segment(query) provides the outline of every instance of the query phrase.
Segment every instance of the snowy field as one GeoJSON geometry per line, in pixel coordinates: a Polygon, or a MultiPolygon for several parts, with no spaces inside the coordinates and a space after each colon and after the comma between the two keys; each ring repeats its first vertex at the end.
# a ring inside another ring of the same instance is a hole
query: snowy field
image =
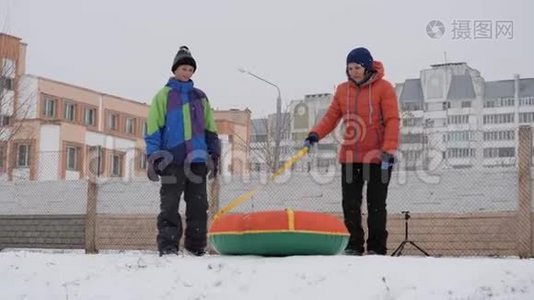
{"type": "Polygon", "coordinates": [[[301,256],[278,258],[269,258],[249,256],[239,257],[213,255],[204,257],[176,256],[159,257],[152,252],[133,252],[86,255],[78,251],[24,250],[4,250],[0,255],[0,299],[210,299],[432,299],[534,299],[534,259],[522,260],[514,258],[442,258],[365,256],[361,257],[341,256],[301,256]]]}

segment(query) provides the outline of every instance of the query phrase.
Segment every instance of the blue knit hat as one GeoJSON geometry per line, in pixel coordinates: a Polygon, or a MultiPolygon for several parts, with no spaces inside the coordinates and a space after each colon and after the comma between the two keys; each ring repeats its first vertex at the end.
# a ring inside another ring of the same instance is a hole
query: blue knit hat
{"type": "Polygon", "coordinates": [[[358,47],[360,48],[356,48],[349,52],[347,56],[347,65],[350,63],[356,63],[361,65],[367,70],[372,71],[373,69],[373,58],[370,53],[369,50],[363,47],[358,47]]]}

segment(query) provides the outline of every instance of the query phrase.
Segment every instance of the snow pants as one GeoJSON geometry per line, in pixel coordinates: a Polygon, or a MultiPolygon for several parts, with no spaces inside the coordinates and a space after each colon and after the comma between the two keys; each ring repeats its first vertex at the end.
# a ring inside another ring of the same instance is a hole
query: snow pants
{"type": "Polygon", "coordinates": [[[207,166],[203,163],[191,163],[193,164],[182,166],[172,164],[165,168],[161,177],[160,200],[160,212],[157,218],[157,227],[158,231],[157,240],[158,251],[166,249],[178,249],[180,240],[183,232],[182,219],[179,213],[179,202],[183,192],[186,205],[185,216],[185,225],[186,223],[184,246],[187,250],[198,251],[203,250],[207,244],[207,216],[208,205],[206,185],[207,166]]]}
{"type": "Polygon", "coordinates": [[[342,164],[342,204],[345,224],[350,234],[349,242],[347,249],[362,253],[364,252],[364,231],[362,227],[362,215],[361,211],[362,197],[364,182],[367,182],[367,210],[368,214],[367,221],[368,230],[367,247],[367,251],[385,255],[387,251],[387,239],[388,233],[386,229],[387,213],[386,206],[386,202],[389,180],[390,182],[392,167],[386,170],[382,170],[379,164],[372,164],[352,163],[350,164],[342,164]]]}

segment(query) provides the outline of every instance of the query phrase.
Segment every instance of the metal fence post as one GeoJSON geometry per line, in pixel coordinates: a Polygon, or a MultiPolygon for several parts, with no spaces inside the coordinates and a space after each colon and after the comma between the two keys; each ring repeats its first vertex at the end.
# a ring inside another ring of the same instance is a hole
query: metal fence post
{"type": "Polygon", "coordinates": [[[531,177],[532,155],[532,127],[529,125],[523,125],[519,127],[518,170],[518,189],[519,193],[518,198],[517,225],[517,245],[518,255],[523,258],[529,257],[533,256],[532,246],[533,242],[532,237],[532,220],[531,216],[532,204],[532,181],[531,177]]]}

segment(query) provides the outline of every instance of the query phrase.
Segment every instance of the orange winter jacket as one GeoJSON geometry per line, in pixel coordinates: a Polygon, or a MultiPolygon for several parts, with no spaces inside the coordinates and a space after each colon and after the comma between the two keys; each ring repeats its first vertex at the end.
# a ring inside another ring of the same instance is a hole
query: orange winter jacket
{"type": "MultiPolygon", "coordinates": [[[[339,119],[343,120],[342,132],[343,142],[339,152],[339,163],[380,163],[380,158],[383,151],[395,154],[399,141],[399,111],[395,89],[387,80],[383,79],[384,69],[381,62],[374,61],[373,66],[376,72],[368,81],[359,86],[351,80],[344,82],[337,87],[334,97],[327,112],[311,131],[317,133],[320,140],[330,133],[337,126],[339,119]]],[[[341,141],[340,134],[336,134],[335,138],[341,141]]]]}

